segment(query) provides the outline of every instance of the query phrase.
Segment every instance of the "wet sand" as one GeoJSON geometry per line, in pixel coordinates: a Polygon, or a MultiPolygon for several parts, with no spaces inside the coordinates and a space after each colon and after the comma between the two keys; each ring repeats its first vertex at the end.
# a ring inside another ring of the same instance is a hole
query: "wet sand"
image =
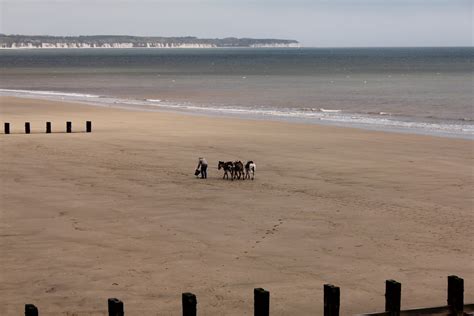
{"type": "Polygon", "coordinates": [[[0,103],[2,122],[11,122],[13,135],[0,135],[1,188],[0,193],[0,315],[22,315],[25,302],[36,304],[43,315],[105,315],[107,297],[118,297],[125,302],[126,315],[181,315],[181,292],[189,291],[197,294],[199,315],[252,315],[253,287],[263,287],[271,291],[271,315],[319,315],[323,310],[322,284],[331,283],[341,287],[341,315],[384,310],[385,279],[395,279],[402,283],[402,308],[446,304],[446,275],[456,274],[465,279],[465,303],[474,303],[473,186],[473,142],[466,140],[289,123],[217,118],[168,113],[154,113],[104,108],[69,103],[2,97],[0,103]],[[225,181],[217,168],[217,160],[255,160],[257,166],[256,181],[225,181]],[[205,156],[210,164],[208,180],[196,179],[193,174],[199,156],[205,156]],[[73,120],[73,131],[85,130],[85,120],[93,120],[93,133],[64,133],[66,120],[73,120]],[[23,134],[24,121],[32,122],[32,135],[23,134]],[[52,121],[54,134],[44,134],[45,121],[52,121]]]}

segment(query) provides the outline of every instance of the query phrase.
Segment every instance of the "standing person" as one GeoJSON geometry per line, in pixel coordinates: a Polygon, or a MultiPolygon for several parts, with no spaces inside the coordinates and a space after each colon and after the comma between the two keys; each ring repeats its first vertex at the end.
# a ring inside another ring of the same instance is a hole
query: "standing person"
{"type": "Polygon", "coordinates": [[[197,169],[199,169],[201,173],[201,178],[203,179],[207,179],[207,170],[208,164],[205,158],[200,156],[198,164],[197,169]]]}

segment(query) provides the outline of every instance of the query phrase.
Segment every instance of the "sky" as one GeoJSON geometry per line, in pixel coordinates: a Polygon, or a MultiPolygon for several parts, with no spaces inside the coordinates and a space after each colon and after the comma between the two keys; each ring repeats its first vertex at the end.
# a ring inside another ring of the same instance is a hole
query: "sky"
{"type": "Polygon", "coordinates": [[[473,8],[474,0],[0,0],[0,33],[9,34],[42,35],[103,35],[174,36],[195,36],[203,38],[240,37],[265,38],[296,39],[305,47],[362,47],[403,46],[473,46],[473,8]]]}

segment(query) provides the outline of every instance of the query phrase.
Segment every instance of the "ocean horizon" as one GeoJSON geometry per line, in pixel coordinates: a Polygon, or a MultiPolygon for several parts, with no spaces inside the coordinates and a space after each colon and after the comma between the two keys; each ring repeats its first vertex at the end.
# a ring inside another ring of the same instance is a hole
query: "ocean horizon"
{"type": "Polygon", "coordinates": [[[392,131],[469,138],[473,138],[474,132],[472,104],[473,94],[472,82],[474,49],[470,47],[407,48],[308,48],[294,48],[158,49],[63,49],[1,50],[0,55],[1,80],[0,94],[75,101],[98,105],[132,108],[150,111],[175,111],[199,114],[326,124],[392,131]]]}

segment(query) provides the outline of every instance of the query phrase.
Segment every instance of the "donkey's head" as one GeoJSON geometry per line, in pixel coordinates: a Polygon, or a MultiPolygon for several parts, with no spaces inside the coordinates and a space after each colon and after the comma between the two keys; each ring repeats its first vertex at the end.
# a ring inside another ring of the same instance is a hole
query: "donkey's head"
{"type": "Polygon", "coordinates": [[[218,170],[219,170],[224,167],[225,163],[223,161],[219,161],[218,164],[218,170]]]}

